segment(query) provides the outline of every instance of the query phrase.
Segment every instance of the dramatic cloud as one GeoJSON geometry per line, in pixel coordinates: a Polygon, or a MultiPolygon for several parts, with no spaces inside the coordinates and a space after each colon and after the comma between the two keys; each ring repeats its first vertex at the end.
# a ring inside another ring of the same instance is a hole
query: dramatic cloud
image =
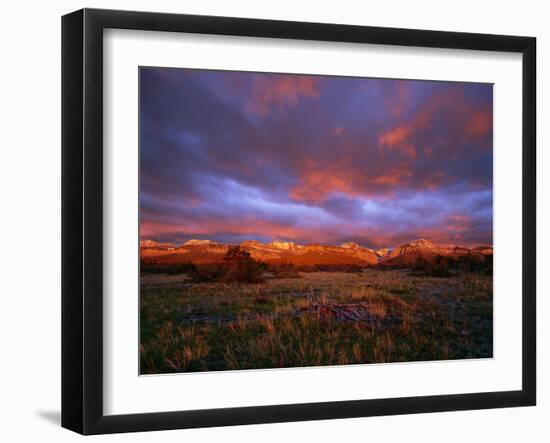
{"type": "Polygon", "coordinates": [[[395,80],[153,68],[141,68],[140,92],[140,183],[141,237],[179,243],[191,238],[207,238],[223,242],[237,242],[247,239],[270,241],[275,239],[332,244],[355,240],[367,246],[392,246],[415,237],[426,237],[440,243],[467,245],[492,242],[492,84],[395,80]]]}
{"type": "Polygon", "coordinates": [[[287,105],[292,106],[297,105],[300,96],[307,97],[318,97],[319,93],[317,87],[317,78],[305,76],[291,76],[269,75],[266,74],[254,77],[252,101],[247,108],[250,112],[266,115],[272,106],[277,106],[281,108],[287,105]]]}

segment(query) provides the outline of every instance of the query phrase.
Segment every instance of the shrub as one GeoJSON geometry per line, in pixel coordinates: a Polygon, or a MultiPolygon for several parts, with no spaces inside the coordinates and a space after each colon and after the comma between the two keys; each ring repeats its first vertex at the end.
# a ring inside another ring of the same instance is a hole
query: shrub
{"type": "Polygon", "coordinates": [[[285,262],[278,265],[273,265],[270,269],[274,275],[275,278],[299,278],[301,277],[296,266],[289,262],[285,262]]]}
{"type": "Polygon", "coordinates": [[[493,255],[488,255],[482,256],[469,253],[458,257],[448,257],[440,255],[435,256],[432,261],[427,260],[423,257],[419,257],[416,262],[412,265],[412,270],[414,274],[436,277],[447,277],[459,274],[474,274],[493,275],[493,255]]]}
{"type": "Polygon", "coordinates": [[[458,258],[458,266],[459,270],[465,273],[477,273],[487,275],[493,275],[493,255],[477,256],[471,254],[467,254],[458,258]]]}
{"type": "Polygon", "coordinates": [[[448,277],[453,275],[451,271],[452,265],[452,259],[440,255],[436,255],[433,266],[429,270],[429,275],[436,277],[448,277]]]}
{"type": "Polygon", "coordinates": [[[194,270],[190,275],[193,282],[200,283],[215,282],[219,281],[223,278],[227,271],[225,265],[215,264],[204,265],[196,266],[194,270]]]}
{"type": "Polygon", "coordinates": [[[414,263],[412,267],[412,270],[417,273],[422,273],[427,271],[429,267],[429,263],[424,257],[420,256],[414,263]]]}
{"type": "Polygon", "coordinates": [[[296,270],[300,272],[325,272],[360,273],[364,270],[369,268],[373,268],[375,266],[366,264],[365,265],[349,264],[341,263],[343,264],[323,264],[301,265],[296,267],[296,270]]]}
{"type": "Polygon", "coordinates": [[[250,253],[237,246],[228,250],[224,257],[224,260],[226,264],[227,271],[221,280],[227,283],[239,282],[242,283],[259,283],[264,280],[263,275],[267,265],[263,263],[255,260],[251,257],[250,253]]]}
{"type": "Polygon", "coordinates": [[[482,273],[485,275],[493,276],[493,254],[484,256],[482,273]]]}
{"type": "Polygon", "coordinates": [[[452,259],[441,255],[437,255],[431,262],[421,256],[418,258],[412,266],[413,273],[418,275],[422,275],[434,277],[449,277],[453,275],[451,270],[455,267],[452,259]]]}
{"type": "Polygon", "coordinates": [[[193,263],[189,262],[184,263],[180,264],[164,264],[152,262],[141,261],[140,266],[140,270],[141,274],[191,274],[196,271],[196,267],[193,263]]]}

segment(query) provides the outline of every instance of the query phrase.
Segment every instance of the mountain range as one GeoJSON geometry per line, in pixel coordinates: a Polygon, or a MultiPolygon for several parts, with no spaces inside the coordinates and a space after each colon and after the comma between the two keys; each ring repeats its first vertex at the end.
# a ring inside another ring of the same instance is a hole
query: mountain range
{"type": "Polygon", "coordinates": [[[253,258],[270,264],[289,263],[300,266],[307,265],[331,265],[335,264],[358,265],[375,265],[381,263],[389,265],[409,265],[414,263],[421,257],[428,260],[432,259],[439,255],[451,257],[456,257],[467,254],[481,256],[493,254],[493,246],[481,246],[470,248],[459,246],[439,246],[425,239],[418,239],[400,245],[394,248],[370,249],[353,242],[344,243],[338,246],[331,246],[315,244],[302,245],[294,242],[275,241],[270,243],[264,243],[253,240],[245,241],[238,245],[222,244],[209,240],[191,239],[178,246],[166,243],[161,243],[150,240],[141,240],[140,245],[140,254],[143,261],[160,264],[178,264],[191,262],[196,264],[217,263],[223,262],[223,257],[230,248],[238,246],[250,253],[253,258]]]}

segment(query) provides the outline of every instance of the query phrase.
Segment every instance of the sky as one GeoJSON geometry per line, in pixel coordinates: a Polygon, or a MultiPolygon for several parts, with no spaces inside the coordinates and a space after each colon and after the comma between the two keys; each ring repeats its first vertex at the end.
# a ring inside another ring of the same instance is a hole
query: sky
{"type": "Polygon", "coordinates": [[[488,84],[283,74],[141,67],[140,75],[140,238],[180,244],[192,238],[235,244],[247,240],[329,244],[334,245],[352,241],[372,248],[391,247],[418,238],[425,238],[442,245],[492,245],[493,205],[493,86],[488,84]]]}

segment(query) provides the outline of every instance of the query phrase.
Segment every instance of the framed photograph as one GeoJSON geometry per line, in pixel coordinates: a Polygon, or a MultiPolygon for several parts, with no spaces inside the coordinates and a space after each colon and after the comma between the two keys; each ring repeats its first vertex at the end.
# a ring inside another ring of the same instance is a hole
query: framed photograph
{"type": "Polygon", "coordinates": [[[62,426],[83,434],[93,434],[536,405],[536,273],[535,38],[217,17],[84,9],[62,17],[62,254],[62,426]]]}

